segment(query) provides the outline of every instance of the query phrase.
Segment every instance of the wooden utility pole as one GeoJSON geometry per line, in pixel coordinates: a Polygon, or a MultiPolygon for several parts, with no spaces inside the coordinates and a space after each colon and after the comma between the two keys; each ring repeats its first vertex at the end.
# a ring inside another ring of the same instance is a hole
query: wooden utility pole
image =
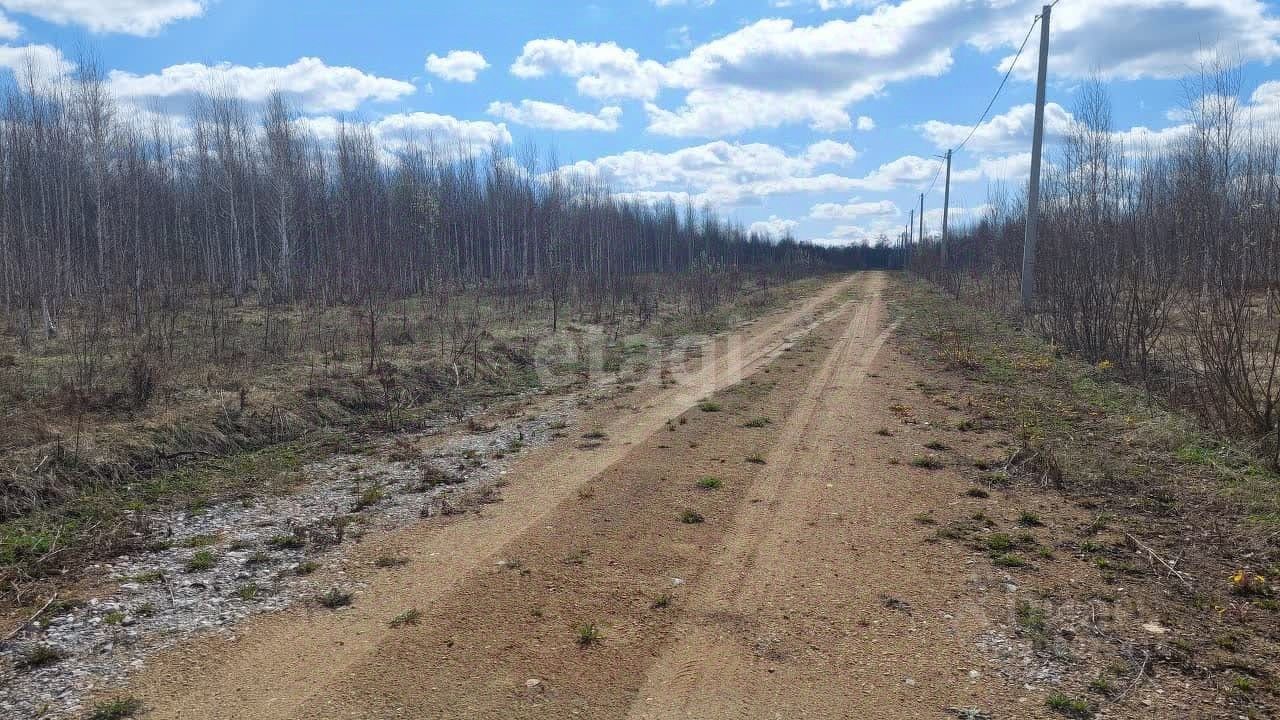
{"type": "Polygon", "coordinates": [[[945,157],[946,163],[946,173],[944,195],[944,204],[942,222],[941,263],[942,268],[946,268],[948,259],[948,226],[949,204],[949,197],[951,170],[952,150],[948,150],[945,157]]]}
{"type": "Polygon", "coordinates": [[[1021,303],[1024,311],[1030,311],[1035,292],[1035,281],[1034,272],[1039,215],[1040,178],[1049,40],[1051,5],[1044,5],[1041,16],[1041,31],[1031,165],[1021,281],[1021,303]]]}

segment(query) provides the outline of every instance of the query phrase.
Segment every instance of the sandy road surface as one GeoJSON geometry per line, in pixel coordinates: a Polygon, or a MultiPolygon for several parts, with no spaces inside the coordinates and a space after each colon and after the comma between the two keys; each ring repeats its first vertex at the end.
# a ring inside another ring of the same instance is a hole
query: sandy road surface
{"type": "Polygon", "coordinates": [[[979,706],[1005,717],[1037,715],[997,680],[977,681],[968,672],[981,664],[974,641],[987,622],[965,598],[973,581],[958,550],[924,543],[912,515],[955,499],[962,485],[895,462],[913,451],[908,439],[874,432],[892,422],[889,392],[872,377],[912,372],[884,346],[889,333],[878,274],[861,274],[828,287],[795,308],[769,316],[741,332],[674,386],[639,390],[644,401],[631,410],[601,408],[585,420],[609,436],[600,449],[577,449],[571,438],[539,451],[517,464],[503,501],[461,521],[433,522],[364,542],[409,557],[406,568],[376,575],[352,608],[336,613],[313,608],[254,619],[234,639],[205,638],[152,662],[133,688],[156,718],[653,718],[946,717],[947,707],[979,706]],[[423,611],[419,624],[392,630],[386,622],[411,607],[423,611]],[[694,404],[714,391],[722,410],[705,413],[694,404]],[[599,632],[595,642],[580,643],[583,625],[599,632]],[[720,480],[718,490],[697,487],[703,476],[720,480]],[[704,522],[683,522],[686,509],[698,512],[704,522]]]}

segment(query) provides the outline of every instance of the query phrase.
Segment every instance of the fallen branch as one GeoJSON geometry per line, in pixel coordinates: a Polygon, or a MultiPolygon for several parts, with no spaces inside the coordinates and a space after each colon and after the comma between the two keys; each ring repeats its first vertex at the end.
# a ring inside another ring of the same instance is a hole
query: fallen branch
{"type": "Polygon", "coordinates": [[[1126,538],[1140,549],[1147,553],[1150,558],[1165,567],[1173,577],[1177,578],[1189,592],[1195,590],[1191,584],[1191,576],[1183,572],[1176,569],[1173,565],[1162,558],[1152,549],[1143,543],[1131,534],[1126,531],[1123,533],[1126,538]]]}
{"type": "Polygon", "coordinates": [[[11,640],[15,637],[47,610],[57,598],[57,593],[55,592],[44,605],[25,621],[20,624],[0,641],[1,642],[7,642],[11,640]]]}
{"type": "Polygon", "coordinates": [[[1150,651],[1144,650],[1143,658],[1133,682],[1111,702],[1113,705],[1117,705],[1123,701],[1128,695],[1140,685],[1146,673],[1150,660],[1150,651]]]}

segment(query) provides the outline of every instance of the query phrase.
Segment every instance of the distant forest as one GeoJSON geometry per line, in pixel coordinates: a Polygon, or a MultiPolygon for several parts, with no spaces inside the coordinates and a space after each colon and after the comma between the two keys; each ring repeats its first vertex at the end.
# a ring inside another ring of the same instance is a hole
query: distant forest
{"type": "Polygon", "coordinates": [[[889,247],[829,248],[753,234],[703,208],[622,200],[601,182],[567,175],[536,148],[468,147],[427,137],[389,153],[362,122],[343,123],[332,140],[316,138],[281,95],[252,107],[226,91],[194,98],[183,117],[152,112],[130,117],[114,102],[97,63],[82,61],[73,77],[52,84],[19,78],[4,87],[0,112],[0,293],[6,318],[24,342],[31,331],[55,333],[59,317],[79,307],[111,308],[124,324],[141,329],[151,308],[191,302],[192,298],[220,298],[238,305],[248,296],[262,304],[361,305],[417,295],[483,288],[598,301],[624,296],[635,276],[750,269],[787,273],[888,266],[899,259],[889,247]]]}

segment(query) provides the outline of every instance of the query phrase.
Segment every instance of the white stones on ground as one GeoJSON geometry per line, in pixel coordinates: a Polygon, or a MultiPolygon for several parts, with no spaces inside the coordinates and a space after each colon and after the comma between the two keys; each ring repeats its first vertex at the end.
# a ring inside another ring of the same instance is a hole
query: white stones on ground
{"type": "MultiPolygon", "coordinates": [[[[350,512],[354,474],[379,477],[388,497],[363,513],[389,530],[419,521],[419,512],[430,494],[406,492],[417,484],[420,472],[416,463],[383,461],[365,456],[338,455],[303,468],[312,481],[293,495],[269,498],[247,508],[237,501],[214,505],[197,514],[152,518],[173,546],[154,552],[120,556],[89,567],[85,574],[122,581],[112,596],[94,598],[27,631],[0,650],[0,718],[78,717],[88,690],[119,685],[150,656],[199,631],[227,631],[238,621],[256,613],[276,611],[321,592],[315,581],[295,571],[316,552],[268,547],[268,540],[320,519],[350,512]],[[65,659],[34,672],[15,672],[12,660],[33,643],[52,644],[67,654],[65,659]],[[211,548],[219,560],[210,571],[186,573],[186,563],[197,548],[184,546],[184,541],[203,536],[217,536],[223,541],[211,548]],[[248,584],[257,584],[259,592],[246,600],[238,591],[248,584]],[[245,564],[257,549],[268,553],[267,562],[245,564]],[[253,550],[227,548],[232,540],[255,543],[253,550]],[[138,579],[159,572],[166,579],[156,582],[138,579]],[[106,617],[117,611],[125,615],[108,623],[106,617]]],[[[432,494],[471,490],[506,473],[505,464],[469,460],[488,456],[493,446],[505,447],[518,437],[526,446],[545,443],[572,410],[570,400],[560,409],[480,437],[469,435],[448,438],[428,460],[441,469],[456,473],[460,462],[465,465],[463,485],[432,489],[432,494]]],[[[410,441],[441,432],[442,425],[408,437],[410,441]]],[[[326,552],[342,554],[345,543],[326,552]]]]}

